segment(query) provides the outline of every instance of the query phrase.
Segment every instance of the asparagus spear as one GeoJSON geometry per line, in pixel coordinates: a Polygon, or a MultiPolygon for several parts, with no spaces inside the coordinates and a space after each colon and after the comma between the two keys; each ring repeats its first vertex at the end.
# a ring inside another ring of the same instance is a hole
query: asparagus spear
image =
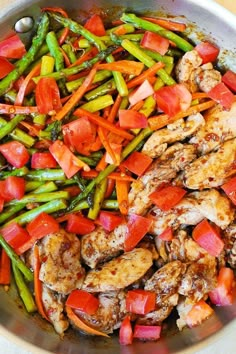
{"type": "Polygon", "coordinates": [[[18,204],[39,203],[43,203],[51,201],[57,199],[64,199],[68,200],[70,196],[69,192],[63,191],[55,191],[57,192],[41,193],[34,193],[28,194],[23,197],[19,200],[14,199],[5,204],[5,206],[17,205],[18,204]]]}
{"type": "Polygon", "coordinates": [[[28,172],[29,174],[29,171],[27,167],[25,166],[21,168],[17,168],[10,171],[1,171],[0,174],[0,178],[4,179],[10,176],[16,176],[21,177],[27,175],[28,172]]]}
{"type": "Polygon", "coordinates": [[[28,171],[27,176],[26,176],[28,180],[47,181],[65,181],[66,179],[65,175],[62,169],[46,169],[42,170],[28,171]]]}
{"type": "Polygon", "coordinates": [[[0,133],[0,139],[4,138],[7,135],[11,133],[18,124],[19,123],[23,120],[24,120],[26,116],[24,115],[16,115],[15,117],[8,122],[1,128],[0,133]]]}
{"type": "Polygon", "coordinates": [[[107,187],[107,178],[104,178],[96,187],[94,196],[93,201],[93,205],[89,210],[88,214],[88,218],[95,220],[97,217],[102,205],[106,191],[107,187]]]}

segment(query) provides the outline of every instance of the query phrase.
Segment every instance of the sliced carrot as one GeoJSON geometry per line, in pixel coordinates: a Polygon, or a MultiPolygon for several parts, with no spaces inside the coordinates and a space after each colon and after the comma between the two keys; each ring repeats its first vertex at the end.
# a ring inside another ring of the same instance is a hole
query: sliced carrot
{"type": "Polygon", "coordinates": [[[23,82],[20,87],[15,100],[14,105],[19,106],[20,106],[24,103],[23,102],[26,92],[26,90],[29,84],[33,77],[40,75],[41,63],[40,63],[35,66],[34,67],[25,78],[23,82]]]}
{"type": "Polygon", "coordinates": [[[39,312],[43,318],[50,322],[50,320],[47,315],[44,308],[42,300],[42,283],[39,278],[40,266],[41,266],[40,262],[39,251],[37,244],[36,246],[35,244],[33,252],[34,256],[34,285],[35,301],[39,312]]]}
{"type": "Polygon", "coordinates": [[[84,62],[88,60],[93,58],[98,52],[98,49],[95,47],[93,47],[90,49],[81,56],[74,63],[70,65],[70,67],[80,65],[84,62]]]}
{"type": "Polygon", "coordinates": [[[100,336],[109,337],[106,333],[101,332],[89,326],[80,319],[74,312],[71,307],[67,306],[66,307],[66,312],[69,319],[74,325],[82,331],[88,334],[92,335],[96,335],[100,336]]]}
{"type": "Polygon", "coordinates": [[[62,120],[65,116],[79,101],[81,99],[88,88],[92,83],[92,82],[97,71],[96,64],[91,70],[89,74],[80,87],[73,93],[71,97],[65,104],[62,108],[63,109],[59,110],[53,118],[53,120],[62,120]]]}
{"type": "Polygon", "coordinates": [[[138,102],[129,109],[133,110],[138,111],[142,108],[144,104],[144,100],[142,100],[138,102]]]}
{"type": "Polygon", "coordinates": [[[101,149],[102,145],[101,141],[98,135],[95,140],[90,146],[90,151],[97,151],[101,149]]]}
{"type": "Polygon", "coordinates": [[[192,93],[192,100],[198,99],[209,98],[208,94],[204,92],[194,92],[196,93],[192,93]]]}
{"type": "Polygon", "coordinates": [[[20,125],[25,127],[29,132],[29,133],[31,136],[35,136],[39,137],[40,136],[40,132],[41,128],[27,122],[22,121],[21,120],[20,125]]]}
{"type": "Polygon", "coordinates": [[[117,115],[122,101],[122,97],[118,94],[116,97],[115,101],[111,108],[109,116],[107,118],[108,121],[112,123],[114,122],[117,115]]]}
{"type": "Polygon", "coordinates": [[[97,131],[98,133],[98,135],[106,151],[110,156],[112,159],[114,164],[116,165],[118,163],[117,160],[116,155],[112,148],[112,146],[107,138],[107,135],[105,129],[101,127],[98,127],[97,131]]]}
{"type": "Polygon", "coordinates": [[[103,171],[108,164],[107,163],[105,160],[106,160],[106,155],[104,154],[98,163],[96,167],[96,171],[103,171]]]}
{"type": "Polygon", "coordinates": [[[97,125],[102,127],[128,140],[132,140],[134,137],[133,135],[118,127],[116,127],[116,126],[105,119],[98,115],[85,110],[81,108],[79,108],[74,111],[74,115],[79,116],[84,116],[88,118],[90,120],[97,125]]]}
{"type": "Polygon", "coordinates": [[[4,249],[1,250],[0,265],[0,284],[2,285],[6,285],[10,284],[11,276],[11,263],[10,259],[6,253],[4,249]]]}
{"type": "Polygon", "coordinates": [[[128,213],[128,196],[129,186],[129,182],[126,181],[116,180],[116,185],[117,199],[119,207],[119,209],[122,215],[127,215],[128,213]]]}
{"type": "Polygon", "coordinates": [[[20,106],[12,105],[1,103],[0,104],[0,114],[27,114],[38,113],[38,107],[36,106],[20,106]]]}
{"type": "MultiPolygon", "coordinates": [[[[107,178],[112,180],[119,181],[132,182],[136,180],[132,177],[122,172],[112,172],[107,178]]],[[[97,177],[99,173],[97,170],[92,170],[92,169],[89,171],[81,171],[81,176],[84,178],[92,179],[97,177]]]]}
{"type": "Polygon", "coordinates": [[[103,70],[119,71],[120,72],[124,74],[133,75],[138,76],[136,75],[140,75],[144,67],[144,64],[140,62],[128,60],[122,60],[118,61],[115,61],[111,63],[103,63],[98,65],[98,69],[103,70]]]}
{"type": "Polygon", "coordinates": [[[126,27],[123,23],[117,27],[117,28],[112,32],[118,36],[124,35],[128,32],[127,31],[126,27]]]}
{"type": "Polygon", "coordinates": [[[155,18],[149,17],[141,17],[144,19],[150,22],[157,24],[162,27],[168,30],[181,32],[185,31],[186,27],[186,24],[178,22],[175,22],[168,19],[155,18]]]}
{"type": "Polygon", "coordinates": [[[149,118],[148,121],[149,125],[152,130],[157,130],[164,127],[169,124],[174,122],[185,117],[198,113],[213,107],[216,105],[216,102],[212,100],[208,100],[208,101],[192,106],[187,110],[183,112],[181,112],[173,117],[169,117],[169,116],[165,114],[161,114],[161,115],[149,118]]]}
{"type": "Polygon", "coordinates": [[[141,84],[142,82],[150,77],[151,77],[159,70],[165,66],[165,64],[161,62],[158,62],[135,78],[127,82],[127,86],[129,89],[141,84]]]}

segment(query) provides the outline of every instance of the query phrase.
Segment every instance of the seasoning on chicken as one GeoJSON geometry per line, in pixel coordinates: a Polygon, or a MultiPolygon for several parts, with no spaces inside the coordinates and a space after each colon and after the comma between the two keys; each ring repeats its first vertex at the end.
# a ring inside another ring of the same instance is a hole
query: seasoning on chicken
{"type": "Polygon", "coordinates": [[[80,263],[80,241],[74,234],[65,232],[65,230],[61,229],[56,233],[50,234],[44,237],[40,243],[40,257],[42,262],[39,276],[41,281],[51,289],[65,295],[71,292],[72,290],[81,287],[85,272],[80,263]]]}
{"type": "Polygon", "coordinates": [[[231,268],[236,269],[236,224],[234,223],[232,223],[225,231],[223,235],[225,246],[225,255],[226,261],[230,266],[231,268]]]}
{"type": "Polygon", "coordinates": [[[152,254],[148,249],[137,248],[120,256],[102,265],[98,269],[90,270],[87,274],[82,285],[82,289],[91,292],[102,292],[113,291],[125,288],[140,279],[149,269],[153,265],[152,254]]]}

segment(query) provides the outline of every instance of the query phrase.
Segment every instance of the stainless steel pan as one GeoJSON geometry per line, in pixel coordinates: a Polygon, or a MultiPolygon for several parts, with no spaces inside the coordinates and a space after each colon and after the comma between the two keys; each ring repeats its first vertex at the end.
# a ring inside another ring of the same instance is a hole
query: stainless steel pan
{"type": "MultiPolygon", "coordinates": [[[[0,333],[7,334],[14,341],[20,341],[30,350],[35,349],[37,353],[46,352],[61,354],[96,354],[100,353],[113,354],[119,353],[128,354],[155,353],[162,354],[182,352],[196,352],[199,343],[220,331],[232,322],[236,317],[236,303],[232,306],[224,308],[217,308],[214,316],[197,328],[173,334],[168,335],[156,343],[143,343],[135,342],[132,346],[119,347],[117,336],[107,339],[84,337],[71,333],[67,334],[62,341],[49,326],[36,316],[27,315],[22,308],[14,289],[7,293],[1,288],[0,293],[0,333]]],[[[236,33],[236,18],[226,10],[210,0],[138,0],[134,1],[124,0],[66,0],[16,0],[1,0],[0,19],[0,39],[5,37],[13,28],[17,20],[24,16],[32,16],[37,22],[37,17],[40,13],[40,6],[65,6],[74,18],[80,19],[92,12],[100,11],[108,16],[108,19],[117,18],[122,11],[126,10],[141,13],[171,14],[186,22],[191,22],[191,36],[196,42],[203,32],[207,38],[209,37],[223,49],[220,62],[222,66],[236,67],[236,47],[235,39],[236,33]]],[[[22,36],[27,40],[27,33],[22,36]]]]}

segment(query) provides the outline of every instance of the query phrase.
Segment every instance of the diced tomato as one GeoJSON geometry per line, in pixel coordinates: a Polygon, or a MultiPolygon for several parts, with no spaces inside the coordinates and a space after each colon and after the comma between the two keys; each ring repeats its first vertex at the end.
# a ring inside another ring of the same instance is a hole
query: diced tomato
{"type": "Polygon", "coordinates": [[[200,300],[200,301],[193,305],[193,306],[189,312],[187,313],[186,320],[187,325],[191,328],[200,324],[212,315],[214,311],[213,310],[204,300],[200,300]]]}
{"type": "Polygon", "coordinates": [[[82,117],[80,118],[75,120],[69,123],[64,125],[62,128],[62,130],[64,138],[64,143],[73,150],[77,151],[79,153],[84,153],[84,150],[88,150],[87,155],[89,151],[90,144],[94,143],[96,136],[96,130],[95,125],[90,122],[86,117],[82,117]]]}
{"type": "Polygon", "coordinates": [[[141,176],[147,169],[151,164],[153,160],[148,156],[143,153],[135,151],[123,162],[122,161],[122,166],[126,168],[133,173],[139,176],[141,176]]]}
{"type": "Polygon", "coordinates": [[[236,73],[230,70],[229,70],[223,75],[222,79],[223,83],[230,89],[234,92],[236,92],[236,73]]]}
{"type": "Polygon", "coordinates": [[[12,223],[8,224],[1,229],[1,232],[4,238],[13,249],[15,250],[22,246],[22,245],[30,239],[30,236],[28,232],[16,222],[10,222],[12,223]]]}
{"type": "Polygon", "coordinates": [[[162,187],[164,188],[159,189],[159,188],[154,192],[149,195],[149,197],[154,204],[158,206],[161,210],[166,211],[170,210],[172,208],[176,205],[177,205],[187,192],[182,188],[176,186],[172,186],[171,185],[167,186],[162,187]]]}
{"type": "Polygon", "coordinates": [[[122,345],[127,345],[132,344],[133,339],[133,335],[132,328],[130,320],[130,316],[126,316],[122,322],[119,332],[119,343],[122,345]]]}
{"type": "Polygon", "coordinates": [[[143,114],[137,111],[133,110],[120,109],[119,112],[119,119],[120,127],[123,128],[128,129],[145,128],[148,126],[148,122],[146,116],[143,114]]]}
{"type": "Polygon", "coordinates": [[[165,229],[158,237],[160,239],[164,241],[171,241],[173,238],[173,231],[171,227],[169,227],[165,229]]]}
{"type": "Polygon", "coordinates": [[[95,229],[95,225],[94,222],[82,216],[74,214],[70,214],[68,217],[68,219],[66,227],[66,231],[74,233],[81,235],[83,235],[87,234],[91,232],[95,229]]]}
{"type": "Polygon", "coordinates": [[[193,239],[203,248],[211,255],[215,257],[219,256],[222,251],[224,247],[224,243],[220,236],[218,230],[205,219],[199,223],[193,230],[192,235],[193,239]]]}
{"type": "Polygon", "coordinates": [[[78,310],[88,314],[91,315],[95,314],[99,306],[99,301],[95,296],[91,294],[86,291],[76,289],[71,292],[66,301],[66,306],[68,306],[76,310],[78,310]]]}
{"type": "Polygon", "coordinates": [[[98,36],[104,36],[106,33],[104,25],[102,19],[98,14],[94,14],[87,20],[84,26],[85,28],[94,34],[98,36]]]}
{"type": "Polygon", "coordinates": [[[14,65],[5,58],[4,57],[0,57],[0,79],[4,78],[4,77],[8,74],[14,69],[14,65]]]}
{"type": "Polygon", "coordinates": [[[60,92],[56,81],[54,78],[46,77],[42,77],[38,82],[36,86],[35,94],[36,104],[38,108],[39,113],[44,114],[49,114],[56,111],[60,110],[62,106],[60,98],[60,92]]]}
{"type": "Polygon", "coordinates": [[[235,98],[233,94],[227,87],[223,82],[221,82],[214,87],[208,92],[208,96],[215,101],[220,104],[226,109],[230,109],[232,105],[235,100],[235,98]]]}
{"type": "Polygon", "coordinates": [[[134,105],[140,101],[145,99],[150,96],[154,94],[154,91],[152,86],[149,82],[148,80],[145,80],[138,88],[130,93],[128,99],[129,99],[129,103],[133,106],[134,105]]]}
{"type": "Polygon", "coordinates": [[[104,229],[110,232],[110,231],[114,230],[117,226],[121,224],[123,220],[122,216],[116,213],[107,211],[100,211],[99,216],[99,221],[104,229]]]}
{"type": "Polygon", "coordinates": [[[7,181],[4,180],[0,181],[0,198],[4,200],[5,201],[9,201],[13,199],[11,195],[9,193],[6,188],[6,182],[7,181]]]}
{"type": "Polygon", "coordinates": [[[234,278],[234,274],[232,269],[226,267],[222,267],[219,272],[218,278],[217,280],[217,284],[216,288],[209,293],[209,296],[212,303],[218,306],[224,306],[231,305],[233,302],[233,298],[234,278]]]}
{"type": "Polygon", "coordinates": [[[24,196],[25,192],[25,179],[21,177],[14,176],[10,176],[5,179],[6,184],[6,191],[9,196],[11,196],[11,199],[20,199],[24,196]]]}
{"type": "Polygon", "coordinates": [[[16,59],[21,59],[22,57],[26,52],[25,46],[24,45],[20,38],[17,34],[14,35],[0,42],[0,56],[7,58],[16,59]]]}
{"type": "Polygon", "coordinates": [[[137,338],[141,340],[158,340],[160,337],[161,330],[161,326],[153,325],[140,325],[136,324],[134,328],[134,338],[137,338]]]}
{"type": "Polygon", "coordinates": [[[30,236],[36,239],[40,239],[45,236],[51,233],[55,233],[59,231],[59,223],[50,215],[44,212],[42,212],[37,216],[30,222],[27,224],[26,228],[30,236]]]}
{"type": "MultiPolygon", "coordinates": [[[[121,156],[122,146],[121,144],[111,143],[110,144],[112,150],[113,150],[116,160],[116,165],[119,165],[121,160],[121,156]]],[[[107,151],[105,157],[105,162],[109,164],[114,164],[114,162],[111,156],[107,151]]]]}
{"type": "Polygon", "coordinates": [[[79,165],[78,159],[62,141],[58,140],[56,140],[49,148],[49,150],[52,155],[58,163],[63,170],[67,177],[68,178],[70,178],[78,172],[81,168],[80,163],[79,165]]]}
{"type": "Polygon", "coordinates": [[[169,116],[171,117],[174,116],[180,112],[185,111],[190,107],[192,99],[192,96],[188,89],[187,89],[185,85],[181,84],[175,84],[170,86],[166,86],[161,88],[155,92],[154,97],[156,99],[159,109],[161,110],[169,116]]]}
{"type": "Polygon", "coordinates": [[[1,213],[4,207],[4,203],[5,201],[0,195],[0,213],[1,213]]]}
{"type": "Polygon", "coordinates": [[[23,144],[17,141],[11,141],[4,144],[0,145],[0,151],[7,161],[13,166],[17,168],[20,168],[24,166],[29,160],[30,156],[27,150],[23,144]]]}
{"type": "Polygon", "coordinates": [[[140,289],[138,289],[134,290],[128,291],[126,298],[126,310],[129,312],[142,315],[146,314],[154,310],[155,309],[156,299],[156,294],[153,292],[140,289]]]}
{"type": "Polygon", "coordinates": [[[65,191],[69,192],[70,196],[70,197],[74,197],[78,195],[81,191],[81,190],[78,186],[74,185],[70,186],[69,186],[63,189],[65,191]]]}
{"type": "Polygon", "coordinates": [[[129,216],[129,217],[127,225],[127,231],[125,235],[124,248],[125,252],[131,251],[145,235],[149,230],[151,226],[152,222],[152,220],[148,219],[145,217],[139,215],[133,214],[129,216]]]}
{"type": "Polygon", "coordinates": [[[230,198],[234,205],[236,205],[236,177],[233,177],[227,182],[221,186],[221,187],[227,195],[230,198]]]}
{"type": "Polygon", "coordinates": [[[114,182],[116,181],[109,178],[107,182],[107,187],[106,192],[104,198],[104,199],[108,199],[112,194],[114,190],[116,182],[114,182]]]}
{"type": "Polygon", "coordinates": [[[169,40],[163,37],[156,33],[148,31],[146,31],[140,43],[141,47],[143,48],[152,50],[161,54],[161,55],[165,55],[168,50],[169,46],[169,40]]]}
{"type": "Polygon", "coordinates": [[[218,47],[217,47],[211,43],[207,42],[200,42],[195,48],[199,55],[202,59],[202,64],[204,64],[210,62],[214,62],[217,58],[220,51],[218,47]]]}
{"type": "Polygon", "coordinates": [[[57,167],[57,163],[56,161],[50,152],[37,152],[32,154],[31,163],[31,168],[34,169],[40,169],[53,168],[57,167]]]}

